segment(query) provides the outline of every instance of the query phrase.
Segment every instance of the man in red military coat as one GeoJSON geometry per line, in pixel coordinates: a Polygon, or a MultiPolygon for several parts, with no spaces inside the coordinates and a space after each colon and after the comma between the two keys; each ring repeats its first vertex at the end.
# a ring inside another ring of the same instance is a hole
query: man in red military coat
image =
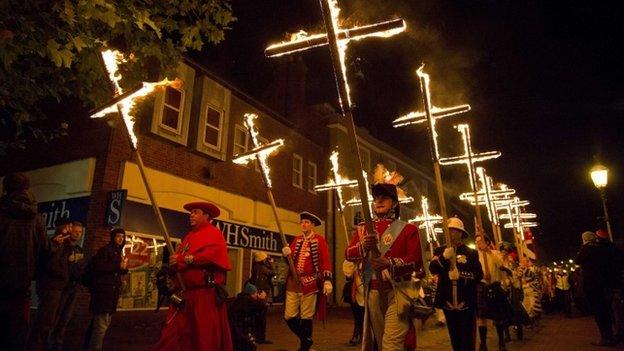
{"type": "MultiPolygon", "coordinates": [[[[190,222],[192,229],[183,239],[170,259],[171,271],[175,274],[179,273],[185,288],[181,293],[184,302],[183,306],[170,305],[160,339],[154,349],[170,351],[176,350],[183,351],[190,350],[205,351],[220,350],[229,351],[233,350],[225,303],[217,299],[217,285],[223,285],[226,281],[226,274],[231,268],[227,253],[227,246],[222,234],[210,221],[221,213],[217,206],[207,202],[194,202],[184,205],[185,209],[190,212],[190,222]]],[[[180,291],[178,279],[174,276],[174,281],[180,291]]]]}
{"type": "Polygon", "coordinates": [[[289,246],[282,248],[284,256],[292,255],[296,273],[299,278],[299,284],[296,283],[292,271],[288,275],[285,308],[285,318],[288,326],[299,339],[301,351],[308,351],[313,344],[312,337],[312,320],[318,307],[319,319],[324,320],[325,314],[325,296],[331,294],[333,287],[331,282],[332,276],[327,243],[323,236],[314,232],[313,228],[321,224],[321,219],[309,212],[301,212],[300,219],[302,233],[291,242],[289,246]]]}
{"type": "Polygon", "coordinates": [[[365,326],[369,327],[364,333],[365,339],[362,347],[374,337],[379,350],[403,350],[408,332],[413,327],[406,311],[409,306],[409,301],[415,292],[411,283],[411,274],[422,269],[422,260],[418,228],[399,219],[399,203],[396,185],[387,183],[376,183],[372,188],[375,215],[374,222],[375,233],[362,236],[354,234],[349,245],[345,251],[345,258],[350,261],[357,262],[362,262],[369,251],[378,252],[381,256],[364,263],[362,274],[364,283],[367,290],[367,301],[365,315],[365,326]]]}

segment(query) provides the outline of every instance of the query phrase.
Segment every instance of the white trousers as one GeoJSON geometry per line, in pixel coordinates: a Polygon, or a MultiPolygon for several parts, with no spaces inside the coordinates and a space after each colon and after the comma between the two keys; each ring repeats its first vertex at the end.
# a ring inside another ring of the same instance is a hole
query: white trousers
{"type": "Polygon", "coordinates": [[[397,305],[394,290],[388,291],[388,307],[384,315],[380,305],[380,299],[378,290],[370,289],[368,299],[369,316],[370,324],[373,330],[373,334],[377,343],[379,350],[386,351],[403,351],[405,338],[409,330],[409,320],[406,318],[400,318],[398,315],[397,305]]]}
{"type": "Polygon", "coordinates": [[[309,294],[304,296],[302,293],[288,291],[286,292],[285,311],[284,316],[286,320],[298,317],[302,319],[313,319],[315,313],[317,294],[315,293],[309,294]]]}

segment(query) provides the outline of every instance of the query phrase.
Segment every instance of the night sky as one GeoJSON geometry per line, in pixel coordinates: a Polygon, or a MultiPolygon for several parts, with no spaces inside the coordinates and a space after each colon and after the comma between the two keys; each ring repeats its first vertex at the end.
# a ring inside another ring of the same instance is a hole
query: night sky
{"type": "MultiPolygon", "coordinates": [[[[623,239],[624,211],[623,178],[624,139],[620,130],[624,113],[624,57],[622,53],[624,12],[614,2],[526,1],[383,1],[343,0],[341,17],[347,21],[344,26],[368,24],[398,17],[406,19],[408,32],[388,39],[367,39],[352,44],[347,52],[349,82],[352,86],[356,123],[367,128],[375,136],[402,150],[421,165],[429,165],[429,153],[424,126],[394,129],[390,121],[420,106],[420,94],[415,71],[423,61],[432,79],[432,100],[435,105],[444,106],[468,103],[473,107],[471,113],[438,122],[442,157],[461,153],[461,137],[451,126],[462,121],[470,122],[474,149],[478,151],[500,150],[503,157],[483,164],[494,179],[517,189],[519,197],[532,201],[527,211],[537,213],[540,227],[534,229],[539,255],[548,260],[569,258],[579,249],[581,232],[603,226],[600,198],[587,173],[597,159],[611,170],[607,194],[615,240],[623,239]]],[[[251,95],[260,97],[274,79],[275,61],[264,57],[263,50],[268,44],[283,40],[285,33],[304,29],[311,33],[322,31],[318,1],[236,0],[233,14],[238,18],[223,43],[204,52],[201,58],[251,95]]],[[[310,104],[337,101],[327,47],[300,54],[309,69],[306,102],[310,104]]],[[[444,184],[459,191],[469,190],[464,168],[458,166],[443,169],[444,184]]]]}

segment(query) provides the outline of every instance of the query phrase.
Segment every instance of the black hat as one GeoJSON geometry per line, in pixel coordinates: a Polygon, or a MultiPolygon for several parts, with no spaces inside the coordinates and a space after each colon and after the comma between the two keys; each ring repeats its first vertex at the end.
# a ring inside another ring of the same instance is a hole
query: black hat
{"type": "Polygon", "coordinates": [[[21,173],[12,173],[5,176],[3,180],[3,188],[6,193],[10,193],[14,191],[21,191],[26,190],[30,188],[30,183],[29,178],[25,174],[21,173]]]}
{"type": "Polygon", "coordinates": [[[398,202],[398,196],[397,189],[396,185],[388,183],[377,183],[372,186],[372,192],[373,198],[380,196],[387,196],[391,198],[393,200],[398,202]]]}
{"type": "Polygon", "coordinates": [[[322,223],[320,219],[320,218],[310,212],[304,211],[299,214],[300,218],[300,221],[305,219],[310,221],[316,226],[322,225],[320,224],[322,223]]]}
{"type": "Polygon", "coordinates": [[[120,227],[115,227],[110,230],[110,236],[113,237],[118,233],[121,233],[125,235],[126,233],[124,229],[120,227]]]}

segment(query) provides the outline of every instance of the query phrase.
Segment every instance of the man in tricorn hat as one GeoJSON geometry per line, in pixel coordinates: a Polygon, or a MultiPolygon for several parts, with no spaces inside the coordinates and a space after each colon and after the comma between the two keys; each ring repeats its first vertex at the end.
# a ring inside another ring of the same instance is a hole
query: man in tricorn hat
{"type": "Polygon", "coordinates": [[[380,257],[371,259],[362,269],[363,282],[368,292],[364,326],[369,324],[372,329],[372,335],[370,329],[364,331],[365,343],[370,343],[373,335],[378,350],[403,350],[407,334],[413,326],[405,312],[409,304],[404,297],[410,288],[412,274],[422,268],[422,260],[418,228],[399,219],[400,209],[396,184],[381,182],[372,186],[372,193],[374,200],[374,225],[375,233],[365,233],[361,235],[356,231],[353,235],[349,245],[345,251],[345,258],[350,261],[358,263],[362,262],[370,250],[379,251],[380,257]]]}
{"type": "Polygon", "coordinates": [[[475,347],[477,294],[477,285],[483,278],[483,273],[477,251],[468,247],[463,241],[470,236],[464,228],[463,222],[458,218],[454,217],[447,220],[451,243],[435,249],[429,268],[431,273],[439,276],[439,280],[434,303],[435,307],[443,309],[445,316],[453,351],[474,351],[475,347]],[[453,299],[453,291],[452,286],[454,280],[457,286],[457,304],[453,299]],[[456,266],[452,271],[450,267],[450,259],[456,254],[456,266]]]}
{"type": "Polygon", "coordinates": [[[294,239],[290,244],[282,249],[284,256],[292,255],[296,272],[299,278],[299,284],[296,283],[292,271],[287,278],[287,286],[284,316],[288,326],[300,340],[300,350],[305,351],[310,350],[313,343],[312,338],[312,319],[318,306],[318,319],[325,320],[325,296],[331,294],[333,287],[331,282],[332,276],[331,263],[329,257],[328,247],[324,237],[314,231],[315,226],[321,225],[321,220],[315,215],[309,212],[300,212],[300,218],[301,234],[294,239]]]}
{"type": "MultiPolygon", "coordinates": [[[[154,349],[159,350],[196,350],[201,351],[220,350],[231,351],[233,348],[225,303],[218,298],[218,290],[226,281],[226,274],[231,268],[227,253],[227,246],[222,234],[210,221],[221,213],[218,207],[211,203],[205,202],[194,202],[184,205],[184,209],[190,212],[190,222],[192,229],[183,239],[176,251],[170,258],[170,266],[173,274],[178,273],[184,284],[185,290],[181,292],[184,303],[180,305],[170,304],[169,309],[159,342],[154,349]]],[[[177,277],[172,277],[179,291],[181,291],[177,277]]]]}

